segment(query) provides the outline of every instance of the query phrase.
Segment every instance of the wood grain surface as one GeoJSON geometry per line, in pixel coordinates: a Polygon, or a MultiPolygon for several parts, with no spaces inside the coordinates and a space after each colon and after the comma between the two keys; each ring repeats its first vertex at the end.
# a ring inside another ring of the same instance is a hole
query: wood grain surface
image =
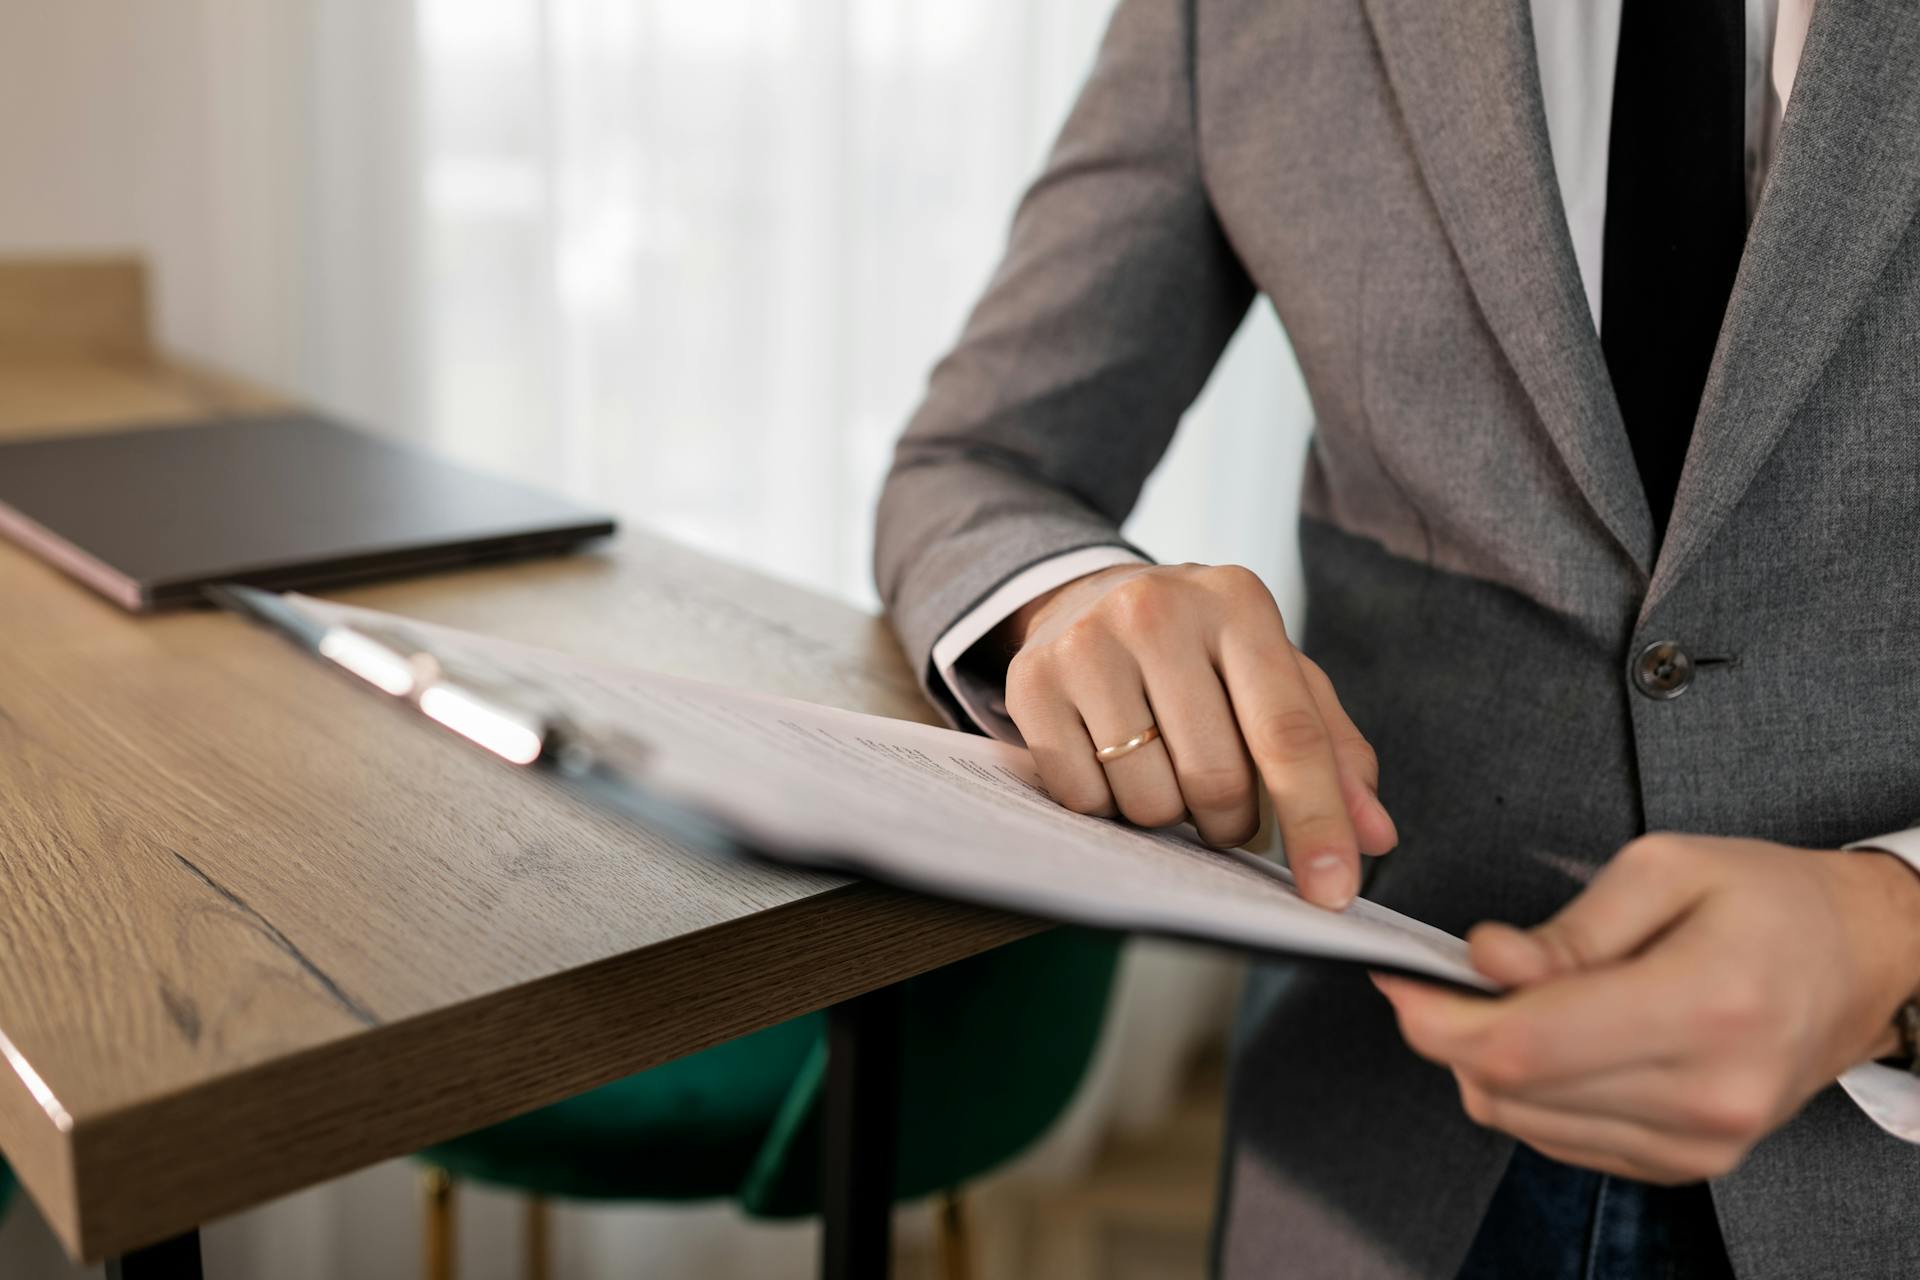
{"type": "MultiPolygon", "coordinates": [[[[459,748],[436,729],[331,675],[273,636],[212,612],[132,618],[10,545],[0,543],[0,1146],[71,1253],[97,1259],[347,1171],[523,1112],[683,1054],[1034,932],[1037,923],[834,879],[689,854],[459,748]]],[[[561,649],[883,714],[931,718],[885,627],[859,611],[634,531],[593,554],[450,573],[341,593],[337,598],[561,649]]],[[[166,414],[198,381],[169,375],[107,397],[113,411],[26,417],[6,405],[41,407],[28,365],[0,363],[0,434],[166,414]]],[[[87,382],[70,360],[39,385],[87,382]]]]}
{"type": "Polygon", "coordinates": [[[152,356],[146,274],[139,260],[127,256],[83,257],[48,255],[0,258],[0,358],[15,359],[79,358],[106,361],[149,362],[152,356]]]}

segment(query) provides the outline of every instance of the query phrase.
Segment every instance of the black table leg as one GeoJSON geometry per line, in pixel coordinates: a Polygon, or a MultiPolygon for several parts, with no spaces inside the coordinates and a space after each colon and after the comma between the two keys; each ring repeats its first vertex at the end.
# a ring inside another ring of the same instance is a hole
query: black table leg
{"type": "Polygon", "coordinates": [[[889,1274],[900,1080],[900,1000],[898,987],[885,987],[834,1006],[828,1012],[829,1065],[824,1098],[822,1194],[823,1228],[822,1276],[827,1280],[877,1280],[889,1274]]]}
{"type": "Polygon", "coordinates": [[[105,1268],[106,1280],[203,1280],[199,1235],[195,1228],[171,1238],[108,1260],[105,1268]]]}

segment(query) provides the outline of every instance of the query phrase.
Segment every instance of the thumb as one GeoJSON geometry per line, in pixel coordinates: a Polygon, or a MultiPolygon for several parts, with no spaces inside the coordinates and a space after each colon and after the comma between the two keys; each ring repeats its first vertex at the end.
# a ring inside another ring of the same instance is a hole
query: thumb
{"type": "Polygon", "coordinates": [[[1649,944],[1703,897],[1709,885],[1707,862],[1674,837],[1648,836],[1629,843],[1572,902],[1550,919],[1529,931],[1498,923],[1479,924],[1468,936],[1471,963],[1488,977],[1507,986],[1524,986],[1626,958],[1649,944]]]}
{"type": "Polygon", "coordinates": [[[1554,954],[1529,931],[1499,922],[1484,922],[1471,929],[1467,936],[1470,963],[1479,972],[1505,988],[1518,988],[1546,980],[1558,973],[1554,954]]]}

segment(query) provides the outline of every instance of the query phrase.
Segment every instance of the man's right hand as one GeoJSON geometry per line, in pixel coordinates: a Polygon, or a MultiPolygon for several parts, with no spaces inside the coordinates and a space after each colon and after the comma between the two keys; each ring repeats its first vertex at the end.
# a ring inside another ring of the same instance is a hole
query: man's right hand
{"type": "Polygon", "coordinates": [[[1271,794],[1285,853],[1303,897],[1326,907],[1344,907],[1359,889],[1359,854],[1382,855],[1397,843],[1396,828],[1378,799],[1376,754],[1343,710],[1325,673],[1292,645],[1277,606],[1258,576],[1241,566],[1171,566],[1114,566],[1072,581],[1026,605],[1003,624],[999,639],[1014,652],[1006,676],[1006,703],[1052,796],[1069,809],[1158,827],[1189,819],[1208,842],[1227,847],[1250,840],[1260,824],[1256,775],[1271,794]],[[1126,742],[1152,724],[1160,738],[1103,765],[1095,755],[1099,748],[1126,742]]]}

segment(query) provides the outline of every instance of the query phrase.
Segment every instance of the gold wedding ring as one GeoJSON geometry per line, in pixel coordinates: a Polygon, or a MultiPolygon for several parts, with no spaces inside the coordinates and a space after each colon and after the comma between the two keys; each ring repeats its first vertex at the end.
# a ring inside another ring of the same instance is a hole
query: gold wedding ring
{"type": "Polygon", "coordinates": [[[1095,754],[1098,761],[1103,764],[1117,760],[1156,740],[1160,735],[1156,726],[1150,725],[1124,742],[1098,749],[1095,754]]]}

